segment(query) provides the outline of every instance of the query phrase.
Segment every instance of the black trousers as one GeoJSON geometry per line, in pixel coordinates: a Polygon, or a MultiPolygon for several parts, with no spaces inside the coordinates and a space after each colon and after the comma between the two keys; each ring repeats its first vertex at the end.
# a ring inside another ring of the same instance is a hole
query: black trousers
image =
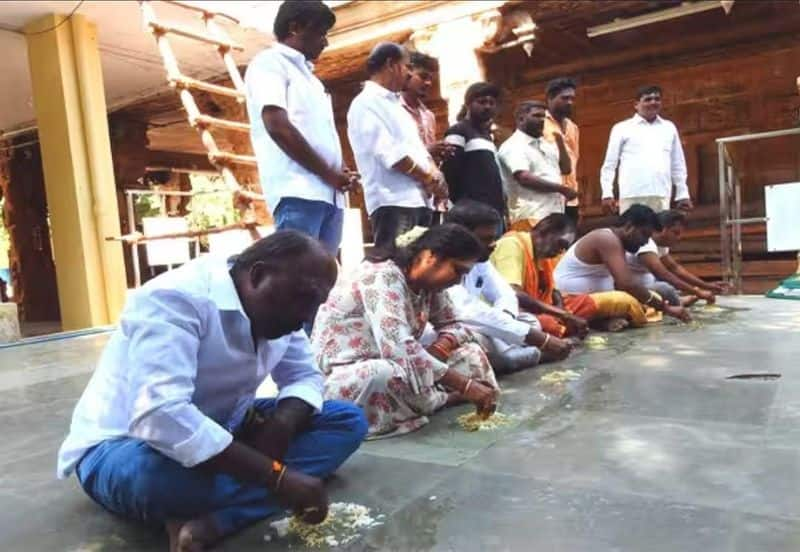
{"type": "Polygon", "coordinates": [[[416,226],[430,227],[432,223],[433,211],[426,207],[413,208],[393,206],[384,206],[376,209],[370,217],[375,247],[383,249],[392,247],[396,237],[416,226]]]}

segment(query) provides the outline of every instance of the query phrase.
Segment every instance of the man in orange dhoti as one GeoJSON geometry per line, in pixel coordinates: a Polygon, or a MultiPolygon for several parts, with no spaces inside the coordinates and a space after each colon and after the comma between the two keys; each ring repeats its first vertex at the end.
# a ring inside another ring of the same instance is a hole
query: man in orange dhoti
{"type": "Polygon", "coordinates": [[[500,273],[516,290],[521,309],[536,314],[544,331],[558,337],[585,336],[590,323],[599,329],[615,331],[631,325],[640,326],[646,323],[645,310],[637,300],[625,292],[613,291],[588,294],[561,294],[556,288],[553,274],[557,257],[575,241],[576,231],[574,223],[568,216],[561,214],[551,214],[538,222],[531,232],[511,231],[499,240],[491,257],[492,262],[500,273]]]}

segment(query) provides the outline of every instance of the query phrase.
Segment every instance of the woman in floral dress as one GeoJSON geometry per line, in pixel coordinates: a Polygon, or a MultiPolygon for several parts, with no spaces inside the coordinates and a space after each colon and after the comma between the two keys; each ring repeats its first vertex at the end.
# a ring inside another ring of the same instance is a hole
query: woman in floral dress
{"type": "Polygon", "coordinates": [[[370,438],[393,436],[413,431],[428,423],[428,416],[445,406],[465,401],[475,404],[479,412],[490,413],[494,410],[499,389],[489,362],[469,330],[455,321],[453,306],[444,290],[460,281],[484,253],[482,245],[469,231],[456,224],[445,224],[429,229],[413,229],[407,242],[389,252],[377,253],[366,261],[349,277],[342,277],[318,312],[312,337],[318,363],[326,375],[325,398],[353,401],[363,407],[367,416],[370,438]],[[419,342],[428,321],[437,332],[437,339],[426,348],[419,342]]]}

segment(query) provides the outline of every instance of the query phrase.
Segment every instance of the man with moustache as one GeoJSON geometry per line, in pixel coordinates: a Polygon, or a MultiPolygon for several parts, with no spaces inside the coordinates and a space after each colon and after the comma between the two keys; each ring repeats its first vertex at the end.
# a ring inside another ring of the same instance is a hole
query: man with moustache
{"type": "Polygon", "coordinates": [[[562,138],[569,156],[571,164],[569,173],[562,175],[562,183],[576,192],[577,196],[568,200],[564,212],[577,223],[579,216],[579,193],[577,177],[577,166],[579,158],[579,127],[571,119],[576,93],[576,82],[569,78],[558,78],[549,82],[546,89],[547,110],[543,134],[548,141],[557,143],[557,135],[562,138]]]}
{"type": "Polygon", "coordinates": [[[631,205],[638,204],[647,205],[658,213],[669,209],[675,188],[676,208],[683,210],[691,210],[693,206],[689,195],[686,163],[678,131],[673,123],[661,117],[662,91],[659,86],[644,86],[638,90],[634,116],[617,124],[612,128],[604,163],[601,169],[602,200],[604,211],[608,213],[625,212],[631,205]],[[613,184],[619,166],[618,179],[619,201],[614,199],[613,184]]]}
{"type": "Polygon", "coordinates": [[[336,255],[341,242],[346,191],[358,184],[358,175],[343,167],[341,147],[335,125],[330,97],[322,84],[314,74],[312,62],[318,58],[328,43],[327,36],[336,19],[332,10],[319,0],[302,1],[285,1],[279,8],[273,25],[277,43],[257,55],[248,66],[245,76],[247,107],[251,128],[251,140],[257,161],[262,188],[278,229],[292,229],[301,231],[321,241],[332,255],[336,255]]]}
{"type": "Polygon", "coordinates": [[[323,377],[314,361],[307,336],[299,329],[326,299],[337,277],[337,263],[320,242],[299,231],[281,230],[257,242],[232,259],[204,256],[158,277],[131,293],[119,322],[73,414],[70,431],[58,454],[58,475],[64,479],[74,471],[84,491],[103,508],[123,518],[168,530],[171,551],[196,552],[255,522],[288,509],[309,523],[321,523],[327,515],[328,500],[323,481],[357,449],[367,430],[362,411],[352,404],[323,400],[323,377]],[[269,374],[279,388],[276,399],[256,399],[256,390],[269,374]]]}
{"type": "Polygon", "coordinates": [[[433,213],[432,208],[434,200],[448,197],[442,174],[423,142],[413,119],[403,108],[399,94],[407,85],[410,78],[408,53],[401,45],[384,41],[375,46],[366,61],[368,78],[362,90],[352,102],[347,114],[348,136],[359,171],[362,176],[366,208],[370,218],[375,246],[384,249],[392,247],[397,236],[416,226],[430,227],[433,213]]]}
{"type": "Polygon", "coordinates": [[[509,219],[513,230],[528,232],[535,226],[536,222],[553,213],[565,213],[565,201],[576,198],[575,190],[562,183],[562,175],[568,174],[571,169],[570,157],[561,134],[555,134],[555,145],[543,138],[546,112],[544,103],[537,101],[525,101],[520,104],[515,113],[517,129],[501,146],[498,154],[509,205],[509,219]]]}
{"type": "MultiPolygon", "coordinates": [[[[421,139],[436,163],[440,166],[444,160],[452,155],[455,147],[443,141],[437,141],[437,126],[435,114],[426,106],[424,102],[431,90],[438,68],[436,60],[432,57],[420,52],[411,52],[409,56],[410,77],[401,94],[401,104],[414,120],[417,126],[421,139]]],[[[435,202],[434,209],[437,217],[446,211],[448,202],[447,198],[440,198],[435,202]]]]}
{"type": "MultiPolygon", "coordinates": [[[[451,200],[455,203],[464,198],[485,203],[505,216],[507,212],[502,180],[496,158],[497,151],[491,133],[492,124],[497,112],[500,89],[492,83],[479,82],[471,85],[466,89],[462,119],[446,131],[444,141],[456,147],[453,156],[446,160],[442,166],[449,190],[451,200]]],[[[505,230],[501,221],[499,233],[505,230]]]]}

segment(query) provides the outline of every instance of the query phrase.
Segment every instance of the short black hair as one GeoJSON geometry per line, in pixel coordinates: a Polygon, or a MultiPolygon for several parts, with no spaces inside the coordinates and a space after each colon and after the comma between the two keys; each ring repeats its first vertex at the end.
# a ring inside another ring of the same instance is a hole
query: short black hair
{"type": "Polygon", "coordinates": [[[522,116],[526,114],[535,108],[548,109],[545,103],[541,101],[537,100],[526,100],[519,103],[516,108],[514,115],[516,121],[522,116]]]}
{"type": "Polygon", "coordinates": [[[445,222],[461,225],[472,231],[482,226],[498,226],[501,220],[501,217],[497,210],[487,204],[473,200],[467,199],[462,199],[455,204],[445,215],[445,222]]]}
{"type": "Polygon", "coordinates": [[[234,257],[232,272],[237,273],[248,269],[256,263],[261,262],[271,268],[278,268],[281,263],[287,271],[299,257],[311,253],[326,252],[321,243],[307,234],[294,230],[279,230],[253,243],[238,255],[234,257]]]}
{"type": "Polygon", "coordinates": [[[619,225],[623,226],[627,224],[631,224],[636,227],[649,227],[657,231],[662,231],[662,226],[656,213],[648,206],[640,204],[634,204],[627,209],[619,218],[619,225]]]}
{"type": "Polygon", "coordinates": [[[644,96],[651,94],[656,93],[660,96],[663,96],[662,88],[657,85],[647,85],[640,87],[637,91],[636,99],[639,100],[644,96]]]}
{"type": "Polygon", "coordinates": [[[657,214],[658,219],[662,228],[666,229],[678,225],[685,225],[687,221],[687,216],[683,211],[677,210],[666,210],[657,214]]]}
{"type": "Polygon", "coordinates": [[[534,226],[534,230],[539,233],[554,233],[577,232],[577,227],[575,221],[569,216],[563,213],[551,213],[537,222],[534,226]]]}
{"type": "Polygon", "coordinates": [[[366,65],[368,75],[371,76],[378,72],[386,65],[387,61],[396,61],[402,59],[405,52],[404,47],[399,44],[391,42],[381,42],[374,47],[367,58],[366,65]]]}
{"type": "Polygon", "coordinates": [[[330,8],[320,0],[286,0],[280,5],[273,24],[273,32],[279,41],[283,40],[289,36],[290,24],[294,22],[303,27],[316,26],[326,31],[332,28],[336,21],[336,16],[330,8]]]}
{"type": "Polygon", "coordinates": [[[409,53],[410,65],[414,68],[418,68],[433,72],[438,71],[438,63],[436,59],[428,55],[421,52],[414,51],[409,53]]]}
{"type": "Polygon", "coordinates": [[[497,99],[500,95],[500,88],[495,84],[487,82],[477,82],[470,85],[465,92],[465,99],[464,97],[465,104],[468,104],[476,98],[487,96],[493,97],[497,99]]]}
{"type": "Polygon", "coordinates": [[[575,80],[567,77],[561,77],[549,81],[546,87],[546,98],[551,99],[557,96],[566,89],[576,89],[577,87],[575,80]]]}

